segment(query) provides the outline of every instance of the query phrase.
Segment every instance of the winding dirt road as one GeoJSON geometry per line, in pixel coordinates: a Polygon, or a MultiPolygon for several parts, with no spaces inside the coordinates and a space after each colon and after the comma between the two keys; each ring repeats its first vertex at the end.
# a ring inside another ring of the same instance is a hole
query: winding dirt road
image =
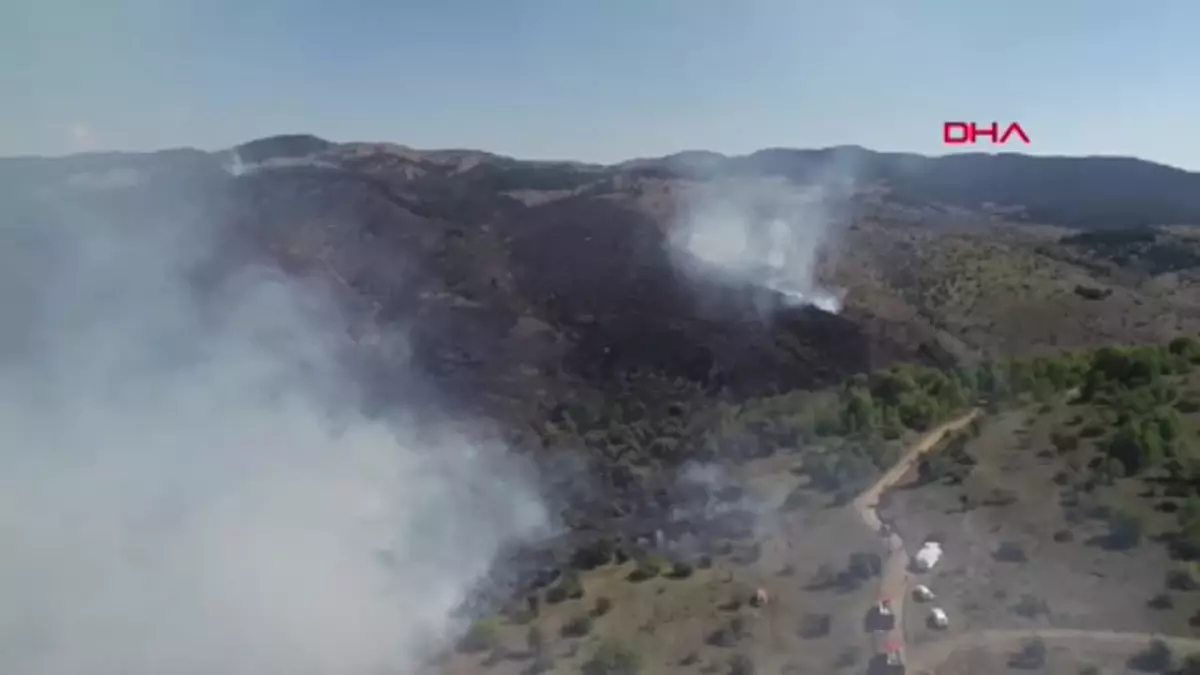
{"type": "MultiPolygon", "coordinates": [[[[935,448],[944,437],[967,426],[982,413],[976,409],[960,417],[942,424],[923,435],[907,449],[895,465],[853,501],[853,506],[865,524],[875,532],[879,532],[882,524],[878,516],[877,509],[881,495],[896,484],[924,454],[935,448]]],[[[899,645],[902,654],[906,654],[903,611],[907,595],[909,556],[898,534],[893,533],[888,536],[887,545],[890,552],[881,575],[879,596],[891,599],[895,622],[889,642],[899,645]]]]}
{"type": "MultiPolygon", "coordinates": [[[[899,646],[910,674],[930,674],[959,649],[977,646],[1006,646],[1030,638],[1059,641],[1099,641],[1130,645],[1143,645],[1154,639],[1162,639],[1177,653],[1200,652],[1200,639],[1153,634],[1049,628],[1021,630],[979,630],[921,646],[914,654],[908,654],[904,632],[903,609],[909,594],[909,556],[900,537],[892,532],[887,542],[890,553],[881,576],[879,596],[891,599],[896,620],[890,640],[899,646]]],[[[865,524],[877,533],[882,525],[877,512],[880,496],[906,475],[922,455],[934,449],[949,434],[961,430],[980,416],[982,411],[976,409],[930,430],[911,445],[894,466],[853,501],[853,506],[865,524]]]]}

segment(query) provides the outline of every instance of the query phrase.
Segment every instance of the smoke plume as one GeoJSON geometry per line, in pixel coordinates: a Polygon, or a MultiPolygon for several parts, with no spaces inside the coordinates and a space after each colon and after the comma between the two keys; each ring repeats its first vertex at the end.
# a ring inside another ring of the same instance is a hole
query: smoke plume
{"type": "Polygon", "coordinates": [[[799,185],[786,180],[761,177],[722,177],[711,181],[697,184],[684,199],[682,216],[672,229],[670,244],[675,263],[688,274],[728,286],[744,286],[767,291],[766,300],[760,308],[766,313],[784,307],[811,305],[828,312],[837,313],[842,307],[842,293],[821,283],[818,273],[824,249],[830,244],[839,209],[844,203],[845,183],[830,179],[799,185]]]}
{"type": "Polygon", "coordinates": [[[399,413],[383,420],[362,415],[358,389],[341,364],[346,324],[320,285],[299,282],[269,267],[247,268],[199,291],[194,281],[212,253],[212,231],[198,222],[102,220],[92,208],[70,210],[61,193],[53,200],[54,218],[31,218],[32,209],[9,210],[0,229],[0,518],[0,670],[12,675],[212,675],[408,673],[459,629],[451,615],[503,545],[540,532],[545,517],[526,470],[502,448],[485,446],[462,426],[419,424],[399,413]]]}

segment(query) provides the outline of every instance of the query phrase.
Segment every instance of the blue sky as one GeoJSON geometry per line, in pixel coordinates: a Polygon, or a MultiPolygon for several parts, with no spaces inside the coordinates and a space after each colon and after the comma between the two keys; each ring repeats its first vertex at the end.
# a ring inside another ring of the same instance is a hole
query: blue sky
{"type": "Polygon", "coordinates": [[[1200,3],[1187,0],[590,0],[12,0],[0,6],[0,154],[57,154],[82,149],[220,148],[265,135],[306,131],[335,140],[387,140],[417,147],[473,147],[521,157],[611,161],[701,148],[736,154],[764,147],[822,147],[842,144],[941,154],[944,120],[1019,121],[1033,145],[1004,148],[1042,154],[1120,154],[1200,169],[1200,139],[1191,126],[1200,118],[1200,3]]]}

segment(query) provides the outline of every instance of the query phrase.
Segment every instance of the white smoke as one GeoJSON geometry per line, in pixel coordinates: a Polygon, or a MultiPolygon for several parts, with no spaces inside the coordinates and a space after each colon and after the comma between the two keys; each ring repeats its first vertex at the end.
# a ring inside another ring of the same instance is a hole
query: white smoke
{"type": "Polygon", "coordinates": [[[822,285],[818,278],[819,255],[830,234],[833,217],[831,210],[835,198],[829,186],[822,184],[799,187],[785,181],[761,178],[747,180],[721,179],[699,184],[686,197],[679,222],[671,229],[670,244],[677,264],[692,273],[730,285],[748,285],[776,293],[775,303],[789,307],[811,305],[828,312],[840,312],[843,296],[842,291],[822,285]]]}
{"type": "Polygon", "coordinates": [[[228,150],[228,155],[223,165],[226,172],[235,177],[244,175],[248,169],[246,163],[244,163],[240,154],[236,149],[228,150]]]}
{"type": "Polygon", "coordinates": [[[361,414],[356,387],[339,365],[345,323],[318,286],[303,285],[269,268],[249,270],[202,298],[188,280],[208,251],[208,233],[191,224],[95,222],[83,211],[65,216],[62,227],[34,226],[9,212],[0,225],[0,513],[0,669],[10,675],[212,675],[408,673],[459,629],[451,615],[504,544],[539,533],[546,517],[522,466],[501,447],[484,447],[465,432],[396,418],[370,419],[361,414]]]}

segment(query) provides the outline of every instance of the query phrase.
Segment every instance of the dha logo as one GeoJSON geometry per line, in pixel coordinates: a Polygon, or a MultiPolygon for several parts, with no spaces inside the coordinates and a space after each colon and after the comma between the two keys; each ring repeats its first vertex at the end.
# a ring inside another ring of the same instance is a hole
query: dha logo
{"type": "Polygon", "coordinates": [[[949,145],[973,145],[977,143],[979,137],[985,137],[990,139],[992,145],[1003,145],[1009,142],[1010,138],[1014,135],[1018,136],[1026,145],[1030,144],[1030,139],[1019,123],[1013,122],[1000,134],[1000,125],[996,122],[991,122],[989,126],[980,126],[973,122],[944,122],[944,144],[949,145]]]}

